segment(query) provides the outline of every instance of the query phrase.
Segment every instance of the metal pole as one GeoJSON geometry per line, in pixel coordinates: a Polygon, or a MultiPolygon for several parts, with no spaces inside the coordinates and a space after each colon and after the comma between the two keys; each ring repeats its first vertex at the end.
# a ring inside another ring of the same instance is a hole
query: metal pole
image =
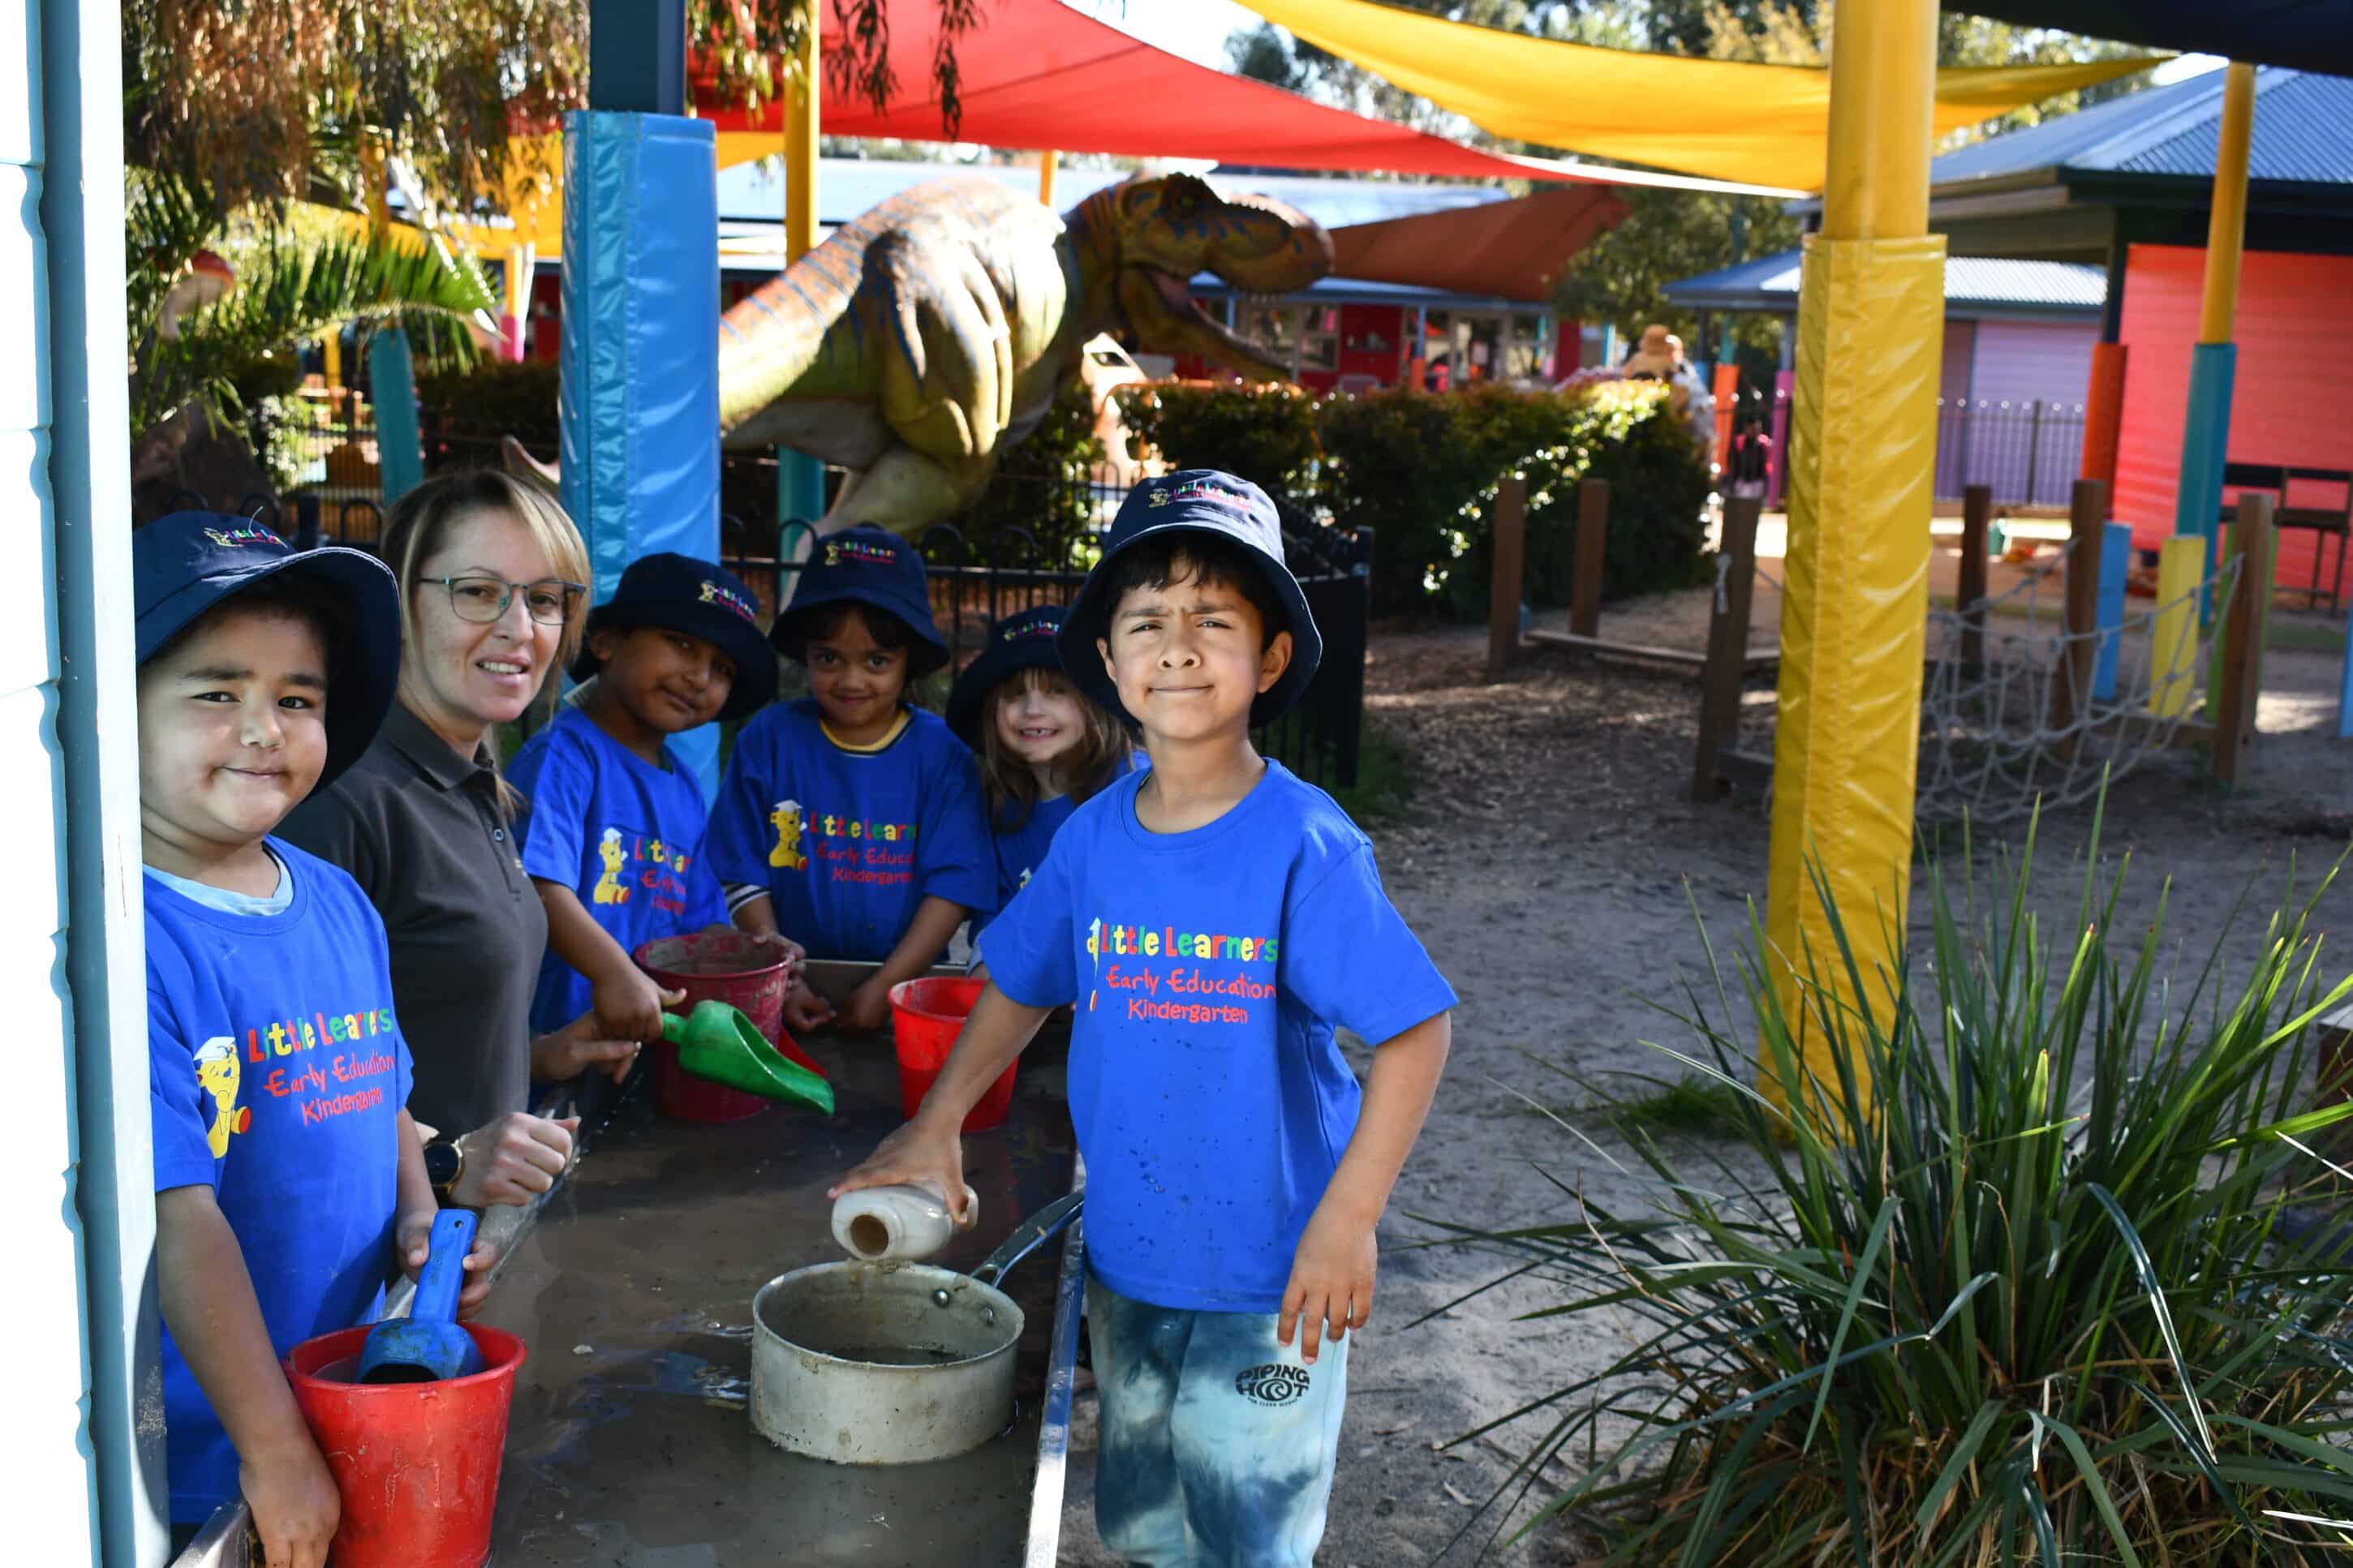
{"type": "Polygon", "coordinates": [[[1041,204],[1050,208],[1055,205],[1055,188],[1059,154],[1055,149],[1046,149],[1040,154],[1039,197],[1041,204]]]}
{"type": "Polygon", "coordinates": [[[2235,62],[2227,68],[2205,263],[2199,342],[2193,350],[2177,496],[2175,534],[2197,534],[2209,541],[2206,573],[2209,589],[2201,600],[2200,623],[2211,619],[2212,541],[2218,531],[2235,367],[2232,336],[2243,227],[2255,86],[2253,67],[2235,62]]]}
{"type": "MultiPolygon", "coordinates": [[[[815,247],[818,224],[822,82],[819,36],[813,6],[787,85],[784,117],[786,167],[786,241],[787,267],[797,262],[815,247]]],[[[789,447],[776,447],[779,535],[776,546],[784,565],[788,568],[797,550],[797,538],[789,549],[782,529],[787,521],[815,521],[826,511],[824,466],[818,458],[789,447]]],[[[780,577],[779,605],[787,602],[797,577],[780,577]]]]}

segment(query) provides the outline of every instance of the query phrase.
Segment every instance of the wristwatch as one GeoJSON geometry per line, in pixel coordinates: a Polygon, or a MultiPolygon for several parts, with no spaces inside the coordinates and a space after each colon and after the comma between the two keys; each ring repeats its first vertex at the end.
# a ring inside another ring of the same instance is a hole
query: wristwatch
{"type": "Polygon", "coordinates": [[[465,1167],[464,1151],[454,1140],[437,1139],[423,1146],[423,1158],[427,1174],[438,1199],[446,1205],[450,1201],[453,1188],[461,1177],[465,1167]]]}

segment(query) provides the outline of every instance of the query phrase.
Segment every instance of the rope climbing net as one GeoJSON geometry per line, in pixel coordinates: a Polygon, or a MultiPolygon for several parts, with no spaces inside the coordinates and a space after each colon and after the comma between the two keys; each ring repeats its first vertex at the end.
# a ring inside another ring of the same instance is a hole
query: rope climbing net
{"type": "Polygon", "coordinates": [[[2173,599],[2126,613],[2118,625],[2071,631],[2063,598],[2070,545],[2036,562],[2010,588],[1967,607],[1928,611],[1915,815],[1922,824],[2002,822],[2043,807],[2079,804],[2173,744],[2183,724],[2202,719],[2210,671],[2200,647],[2200,598],[2211,593],[2211,626],[2221,626],[2237,587],[2239,560],[2229,559],[2203,590],[2194,586],[2173,599]]]}
{"type": "MultiPolygon", "coordinates": [[[[2126,613],[2117,626],[2070,631],[2059,593],[2067,550],[2062,550],[2000,595],[1968,611],[1936,609],[1929,616],[1916,813],[1922,822],[2000,822],[2035,808],[2079,804],[2172,744],[2180,727],[2201,711],[2207,682],[2197,634],[2203,589],[2193,586],[2174,600],[2126,613]]],[[[2235,557],[2212,582],[2219,626],[2237,584],[2235,557]]]]}

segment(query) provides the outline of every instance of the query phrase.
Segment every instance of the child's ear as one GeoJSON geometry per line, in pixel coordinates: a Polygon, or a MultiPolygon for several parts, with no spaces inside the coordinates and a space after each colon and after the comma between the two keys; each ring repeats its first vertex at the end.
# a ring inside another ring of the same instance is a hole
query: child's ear
{"type": "Polygon", "coordinates": [[[1113,660],[1107,637],[1097,637],[1096,644],[1099,653],[1103,661],[1106,675],[1116,685],[1116,669],[1113,660]]]}
{"type": "Polygon", "coordinates": [[[1262,654],[1258,690],[1262,693],[1271,689],[1283,675],[1292,660],[1293,647],[1293,636],[1287,629],[1277,633],[1268,644],[1262,654]]]}
{"type": "Polygon", "coordinates": [[[600,664],[609,663],[617,651],[625,633],[612,626],[604,626],[591,633],[586,639],[587,649],[600,664]]]}

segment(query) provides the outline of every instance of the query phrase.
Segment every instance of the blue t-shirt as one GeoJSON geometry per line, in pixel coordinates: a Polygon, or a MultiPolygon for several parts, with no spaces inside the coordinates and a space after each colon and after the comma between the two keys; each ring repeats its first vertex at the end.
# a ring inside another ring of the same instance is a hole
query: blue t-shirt
{"type": "MultiPolygon", "coordinates": [[[[509,779],[531,802],[519,827],[523,868],[531,877],[571,887],[592,917],[628,953],[652,940],[727,922],[723,892],[704,858],[707,813],[699,784],[666,746],[665,767],[651,766],[575,709],[566,709],[524,745],[507,772],[509,779]]],[[[541,1034],[560,1028],[589,1010],[592,984],[551,948],[543,957],[531,1015],[531,1027],[541,1034]]]]}
{"type": "Polygon", "coordinates": [[[1137,822],[1134,802],[1147,773],[1126,774],[1073,813],[1029,883],[987,929],[980,950],[994,982],[1011,999],[1035,1007],[1076,1003],[1067,1093],[1088,1174],[1089,1266],[1117,1293],[1167,1309],[1277,1312],[1297,1244],[1356,1128],[1361,1091],[1334,1035],[1344,1026],[1376,1046],[1453,1006],[1455,995],[1384,893],[1369,841],[1329,797],[1272,762],[1251,792],[1218,821],[1180,834],[1154,835],[1137,822]]]}
{"type": "Polygon", "coordinates": [[[759,886],[770,893],[780,931],[817,958],[876,962],[887,958],[904,934],[923,898],[933,895],[982,913],[996,908],[996,868],[975,760],[938,716],[916,709],[895,739],[874,752],[845,750],[826,736],[815,700],[804,699],[762,711],[739,733],[712,818],[708,854],[721,881],[759,886]]]}
{"type": "MultiPolygon", "coordinates": [[[[1023,826],[1010,830],[992,827],[992,844],[997,881],[997,903],[1000,912],[1042,865],[1054,837],[1077,809],[1077,804],[1067,795],[1036,802],[1023,826]]],[[[972,933],[976,942],[992,916],[975,916],[972,933]]]]}
{"type": "MultiPolygon", "coordinates": [[[[155,1191],[208,1184],[237,1238],[275,1351],[281,1356],[301,1341],[373,1320],[391,1266],[398,1154],[397,1118],[411,1092],[411,1057],[395,1017],[385,932],[379,915],[347,873],[274,838],[266,841],[293,879],[292,901],[278,915],[243,915],[213,909],[148,876],[143,885],[150,1018],[150,1079],[155,1191]]],[[[237,1457],[166,1328],[161,1341],[172,1521],[199,1522],[237,1490],[237,1457]]]]}

